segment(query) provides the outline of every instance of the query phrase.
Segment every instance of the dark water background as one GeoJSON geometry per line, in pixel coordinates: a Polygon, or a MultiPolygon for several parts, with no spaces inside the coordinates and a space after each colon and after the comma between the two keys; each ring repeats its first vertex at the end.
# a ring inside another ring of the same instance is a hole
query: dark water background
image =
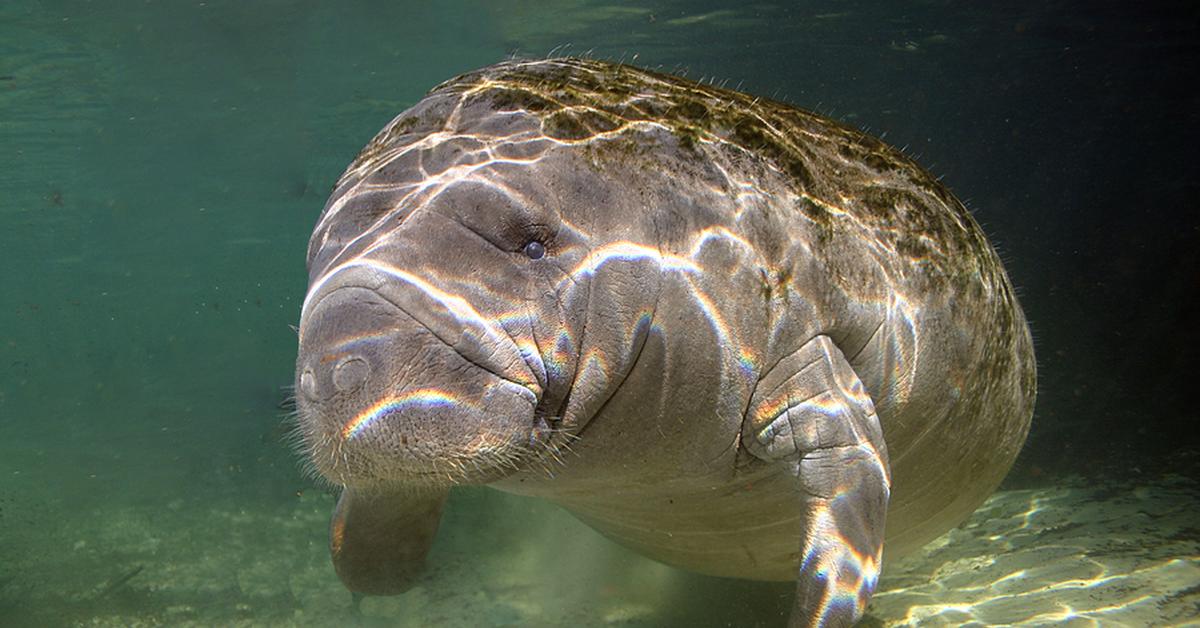
{"type": "Polygon", "coordinates": [[[281,438],[281,388],[291,382],[307,238],[332,183],[371,135],[440,80],[514,54],[542,56],[554,49],[687,72],[826,113],[903,146],[963,198],[1001,251],[1035,332],[1040,368],[1040,397],[1031,437],[1007,485],[1039,486],[1073,473],[1100,484],[1114,477],[1195,474],[1200,465],[1194,382],[1199,371],[1200,187],[1198,182],[1200,33],[1195,3],[1102,1],[995,3],[855,1],[798,3],[638,2],[51,2],[10,0],[0,5],[0,478],[0,615],[48,618],[25,609],[42,585],[66,578],[87,587],[89,564],[70,574],[42,555],[58,546],[57,532],[101,508],[166,504],[286,504],[310,489],[281,438]]]}

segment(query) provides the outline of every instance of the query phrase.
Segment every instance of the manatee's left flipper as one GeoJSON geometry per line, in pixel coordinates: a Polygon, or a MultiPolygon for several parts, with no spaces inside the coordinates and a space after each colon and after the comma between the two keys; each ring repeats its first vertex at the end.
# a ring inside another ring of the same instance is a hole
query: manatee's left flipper
{"type": "Polygon", "coordinates": [[[795,475],[804,518],[796,599],[790,621],[791,626],[849,626],[861,617],[875,587],[881,560],[885,516],[889,497],[890,475],[886,450],[874,404],[841,351],[827,336],[818,336],[774,366],[759,383],[750,404],[742,434],[743,445],[755,458],[785,464],[795,475]]]}
{"type": "Polygon", "coordinates": [[[403,490],[362,492],[347,488],[340,495],[330,526],[330,549],[336,572],[347,588],[355,594],[374,595],[395,595],[410,589],[423,570],[425,558],[434,540],[447,494],[446,490],[421,491],[403,490]]]}

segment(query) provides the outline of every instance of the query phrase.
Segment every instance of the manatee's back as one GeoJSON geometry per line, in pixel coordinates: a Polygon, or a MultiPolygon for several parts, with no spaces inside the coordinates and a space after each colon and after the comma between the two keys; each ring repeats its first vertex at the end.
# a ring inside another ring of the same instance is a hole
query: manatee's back
{"type": "MultiPolygon", "coordinates": [[[[752,168],[746,172],[773,193],[790,235],[789,246],[777,256],[793,277],[793,289],[806,300],[794,313],[799,319],[820,311],[819,331],[833,339],[851,363],[875,402],[888,448],[892,478],[884,555],[893,558],[908,553],[961,522],[995,490],[1015,460],[1028,432],[1036,395],[1036,368],[1030,331],[1009,279],[996,252],[964,206],[931,175],[899,151],[874,138],[823,117],[782,104],[719,89],[712,98],[743,109],[740,120],[701,131],[763,156],[773,167],[766,173],[752,168]]],[[[812,322],[796,319],[794,327],[810,335],[812,322]]]]}
{"type": "Polygon", "coordinates": [[[791,137],[805,146],[801,220],[792,229],[808,233],[804,239],[819,273],[828,279],[827,305],[832,313],[825,330],[844,352],[875,401],[888,449],[893,480],[884,555],[895,558],[919,547],[965,519],[996,489],[1016,458],[1029,430],[1036,396],[1036,368],[1030,331],[1009,279],[996,252],[962,204],[925,170],[896,150],[876,140],[826,121],[823,133],[809,114],[785,113],[778,114],[802,121],[791,137]]]}

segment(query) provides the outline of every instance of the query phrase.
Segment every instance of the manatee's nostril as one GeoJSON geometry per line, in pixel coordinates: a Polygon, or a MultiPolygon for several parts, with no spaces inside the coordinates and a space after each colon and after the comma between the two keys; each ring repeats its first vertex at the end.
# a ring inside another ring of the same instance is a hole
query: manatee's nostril
{"type": "Polygon", "coordinates": [[[368,372],[368,366],[366,362],[359,358],[350,358],[339,364],[335,369],[333,375],[333,381],[338,390],[345,392],[351,391],[361,385],[366,379],[368,372]]]}
{"type": "Polygon", "coordinates": [[[315,377],[311,369],[306,369],[302,374],[300,378],[300,390],[306,397],[312,400],[317,400],[317,394],[315,377]]]}

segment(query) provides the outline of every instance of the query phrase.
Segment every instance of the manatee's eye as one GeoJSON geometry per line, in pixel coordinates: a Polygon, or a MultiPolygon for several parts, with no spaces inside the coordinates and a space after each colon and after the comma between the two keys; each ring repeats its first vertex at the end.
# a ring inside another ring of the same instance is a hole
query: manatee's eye
{"type": "Polygon", "coordinates": [[[523,251],[529,258],[534,260],[541,259],[545,254],[545,246],[540,242],[534,240],[526,244],[523,251]]]}

